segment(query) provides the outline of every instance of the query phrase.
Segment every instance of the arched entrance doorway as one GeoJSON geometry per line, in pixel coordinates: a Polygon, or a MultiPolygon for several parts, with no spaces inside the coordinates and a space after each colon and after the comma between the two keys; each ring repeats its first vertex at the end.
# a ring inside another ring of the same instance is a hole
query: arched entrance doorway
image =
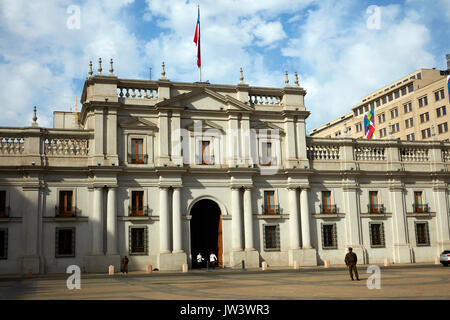
{"type": "Polygon", "coordinates": [[[222,229],[221,210],[217,203],[212,200],[204,199],[195,203],[191,209],[191,214],[192,218],[190,222],[191,253],[192,259],[192,268],[196,268],[198,267],[196,258],[198,253],[200,252],[205,260],[203,267],[205,266],[211,252],[211,251],[215,253],[218,259],[219,266],[222,267],[223,246],[222,239],[222,229]]]}

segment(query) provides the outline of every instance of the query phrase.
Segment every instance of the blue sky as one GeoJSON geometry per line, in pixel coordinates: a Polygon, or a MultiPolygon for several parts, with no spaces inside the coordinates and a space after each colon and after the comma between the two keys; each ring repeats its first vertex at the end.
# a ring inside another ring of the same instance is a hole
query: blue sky
{"type": "Polygon", "coordinates": [[[160,76],[161,62],[165,60],[167,77],[173,81],[198,81],[198,70],[196,66],[196,49],[193,38],[197,16],[197,3],[201,8],[202,78],[212,83],[235,84],[239,83],[239,68],[243,66],[245,81],[248,85],[278,87],[284,86],[284,71],[289,71],[291,85],[294,81],[293,72],[298,72],[301,86],[307,90],[305,104],[311,115],[307,120],[307,131],[347,112],[365,95],[419,68],[446,69],[445,54],[449,53],[450,1],[444,0],[429,1],[413,0],[383,1],[313,0],[251,0],[247,1],[221,0],[178,1],[174,0],[140,0],[50,1],[2,0],[0,4],[0,84],[1,109],[0,126],[27,126],[31,124],[33,105],[38,107],[38,124],[51,128],[53,110],[73,110],[76,97],[80,97],[84,80],[87,76],[89,61],[93,61],[96,71],[98,58],[102,57],[104,72],[109,69],[108,61],[113,57],[115,74],[122,78],[148,79],[151,66],[153,80],[160,76]],[[73,15],[73,11],[67,11],[72,6],[79,8],[79,28],[71,29],[66,26],[73,15]],[[379,12],[379,24],[371,24],[374,12],[379,12]]]}

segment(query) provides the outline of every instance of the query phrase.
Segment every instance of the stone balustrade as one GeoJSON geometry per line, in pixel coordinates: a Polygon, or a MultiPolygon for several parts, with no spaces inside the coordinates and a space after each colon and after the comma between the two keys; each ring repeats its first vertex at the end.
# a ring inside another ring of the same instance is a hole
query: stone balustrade
{"type": "Polygon", "coordinates": [[[250,94],[249,97],[249,103],[255,105],[279,105],[281,104],[282,96],[274,95],[264,95],[250,94]]]}
{"type": "Polygon", "coordinates": [[[89,140],[87,139],[60,138],[57,137],[49,137],[44,140],[44,154],[48,156],[84,156],[88,155],[89,149],[89,140]]]}
{"type": "Polygon", "coordinates": [[[340,155],[339,152],[339,146],[330,144],[331,145],[321,144],[309,144],[311,145],[307,145],[307,156],[309,160],[339,160],[340,155]]]}
{"type": "Polygon", "coordinates": [[[158,92],[157,88],[136,88],[118,87],[117,90],[117,96],[120,98],[142,99],[157,99],[158,97],[158,92]]]}
{"type": "Polygon", "coordinates": [[[422,148],[401,148],[400,151],[401,161],[406,162],[428,162],[429,160],[428,149],[422,148]]]}
{"type": "Polygon", "coordinates": [[[359,146],[359,145],[355,147],[355,157],[357,161],[382,161],[386,160],[385,152],[385,148],[383,147],[363,146],[359,146]]]}
{"type": "Polygon", "coordinates": [[[22,154],[24,151],[24,141],[25,141],[23,137],[0,137],[0,154],[5,155],[11,155],[22,154]]]}

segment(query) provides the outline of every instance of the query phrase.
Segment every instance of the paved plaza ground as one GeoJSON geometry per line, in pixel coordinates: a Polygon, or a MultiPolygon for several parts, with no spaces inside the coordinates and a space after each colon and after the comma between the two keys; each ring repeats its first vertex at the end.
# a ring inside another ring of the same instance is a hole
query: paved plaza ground
{"type": "Polygon", "coordinates": [[[149,275],[143,272],[132,272],[127,275],[117,273],[112,276],[105,274],[81,274],[81,290],[70,290],[66,287],[69,274],[53,275],[38,275],[30,277],[20,276],[0,276],[0,300],[32,300],[64,299],[113,300],[117,299],[208,300],[216,299],[227,300],[263,300],[340,299],[420,299],[443,300],[450,299],[450,268],[432,264],[412,264],[381,267],[381,288],[369,290],[367,286],[367,280],[372,274],[366,273],[368,266],[360,265],[358,267],[361,281],[351,281],[347,269],[343,266],[329,268],[319,267],[301,268],[297,270],[282,268],[263,271],[259,269],[242,271],[238,269],[218,269],[207,272],[203,270],[191,270],[187,273],[155,271],[149,275]]]}

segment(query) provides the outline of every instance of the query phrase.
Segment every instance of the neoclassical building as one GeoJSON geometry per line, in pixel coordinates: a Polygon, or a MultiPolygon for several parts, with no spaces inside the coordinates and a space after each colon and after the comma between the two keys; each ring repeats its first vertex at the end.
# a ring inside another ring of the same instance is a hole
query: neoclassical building
{"type": "Polygon", "coordinates": [[[222,267],[240,267],[243,259],[248,267],[259,267],[264,260],[269,266],[315,266],[329,260],[331,264],[342,264],[347,248],[351,245],[362,263],[409,263],[434,261],[442,249],[450,249],[449,213],[450,143],[438,141],[417,142],[393,140],[364,141],[347,138],[334,139],[306,137],[305,122],[309,114],[304,105],[305,90],[299,86],[297,76],[293,85],[289,84],[287,73],[284,88],[253,87],[245,84],[242,72],[238,85],[173,82],[166,78],[163,64],[160,80],[154,81],[121,79],[114,75],[111,61],[109,75],[103,75],[100,63],[96,76],[91,67],[83,88],[81,113],[54,112],[54,128],[39,128],[36,115],[30,127],[0,127],[0,273],[48,273],[65,272],[68,265],[79,265],[84,272],[105,272],[110,264],[119,267],[120,256],[129,256],[129,270],[144,270],[147,264],[162,270],[181,270],[183,263],[196,268],[195,257],[199,251],[206,257],[214,251],[222,267]]]}

